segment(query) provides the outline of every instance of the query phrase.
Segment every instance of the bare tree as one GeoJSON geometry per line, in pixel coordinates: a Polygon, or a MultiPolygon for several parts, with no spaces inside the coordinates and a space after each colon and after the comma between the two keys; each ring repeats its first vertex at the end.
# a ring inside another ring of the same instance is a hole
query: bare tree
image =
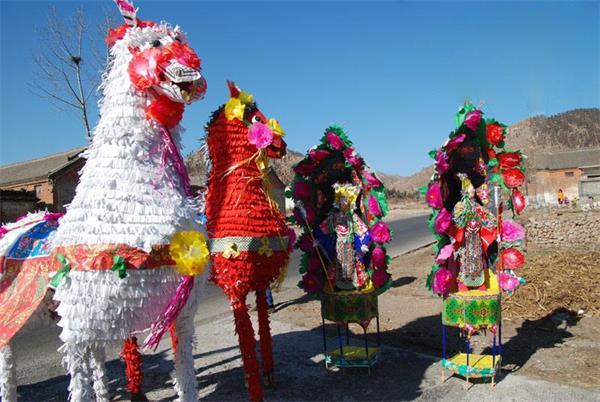
{"type": "MultiPolygon", "coordinates": [[[[81,118],[88,140],[92,137],[89,115],[89,102],[98,100],[96,89],[100,81],[100,74],[107,60],[106,56],[102,56],[94,45],[96,38],[89,39],[88,34],[88,27],[83,10],[79,7],[71,17],[62,21],[57,14],[55,7],[50,7],[45,28],[40,31],[40,48],[32,55],[37,72],[36,77],[30,85],[33,92],[42,98],[47,99],[56,107],[61,110],[72,110],[81,118]]],[[[105,17],[104,22],[98,27],[98,31],[106,31],[111,22],[110,17],[105,17]]]]}

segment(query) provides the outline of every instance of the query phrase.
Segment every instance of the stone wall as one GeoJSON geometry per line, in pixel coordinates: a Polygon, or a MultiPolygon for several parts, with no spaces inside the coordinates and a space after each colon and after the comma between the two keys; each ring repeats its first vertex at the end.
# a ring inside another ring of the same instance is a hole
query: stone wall
{"type": "Polygon", "coordinates": [[[540,246],[545,248],[566,249],[571,249],[595,251],[600,251],[600,211],[594,210],[589,211],[550,209],[538,209],[533,211],[529,211],[525,217],[525,223],[527,230],[527,239],[528,243],[540,246]]]}

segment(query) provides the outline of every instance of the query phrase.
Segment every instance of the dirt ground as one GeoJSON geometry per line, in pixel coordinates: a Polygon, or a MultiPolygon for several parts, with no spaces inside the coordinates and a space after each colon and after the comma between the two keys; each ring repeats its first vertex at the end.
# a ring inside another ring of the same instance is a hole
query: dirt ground
{"type": "MultiPolygon", "coordinates": [[[[557,261],[558,256],[542,250],[529,253],[533,281],[528,278],[528,265],[520,272],[529,282],[519,289],[513,297],[524,309],[514,307],[509,298],[503,298],[503,370],[550,381],[594,389],[600,388],[600,317],[592,315],[593,310],[586,307],[585,302],[567,296],[569,287],[577,287],[580,281],[562,283],[566,286],[557,297],[546,297],[540,306],[536,307],[540,298],[530,296],[545,286],[539,282],[539,271],[557,261]]],[[[425,289],[425,279],[432,265],[434,256],[431,246],[394,259],[392,264],[393,286],[379,298],[381,336],[382,344],[414,350],[434,355],[441,355],[441,300],[425,289]]],[[[275,319],[312,329],[321,326],[320,303],[298,291],[298,299],[277,306],[275,319]]],[[[489,348],[490,336],[479,335],[472,341],[475,352],[489,348]]],[[[585,266],[596,279],[600,274],[600,266],[590,263],[585,266]]],[[[449,331],[449,349],[458,344],[456,331],[449,331]]],[[[599,300],[593,293],[586,296],[588,300],[599,300]]],[[[563,269],[570,269],[563,259],[559,261],[563,269]]],[[[556,293],[558,287],[551,283],[550,292],[556,293]]],[[[597,261],[590,257],[588,261],[580,256],[584,262],[597,261]]],[[[597,285],[597,280],[593,280],[592,285],[597,285]]],[[[352,330],[356,331],[361,329],[357,326],[352,330]]]]}

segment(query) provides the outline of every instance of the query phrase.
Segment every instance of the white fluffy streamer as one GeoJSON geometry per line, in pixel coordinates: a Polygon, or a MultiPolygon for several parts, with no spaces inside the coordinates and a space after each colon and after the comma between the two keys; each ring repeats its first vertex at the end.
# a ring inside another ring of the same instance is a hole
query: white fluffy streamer
{"type": "Polygon", "coordinates": [[[16,381],[16,365],[12,351],[11,345],[10,343],[0,349],[0,400],[7,402],[17,402],[16,381]]]}

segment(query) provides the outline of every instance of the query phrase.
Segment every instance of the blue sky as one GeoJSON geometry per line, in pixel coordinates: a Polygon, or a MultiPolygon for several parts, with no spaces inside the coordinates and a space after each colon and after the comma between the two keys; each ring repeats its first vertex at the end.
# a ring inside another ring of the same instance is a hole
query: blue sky
{"type": "MultiPolygon", "coordinates": [[[[181,26],[202,59],[208,86],[207,98],[187,108],[183,122],[187,130],[184,140],[184,155],[197,148],[210,112],[228,99],[224,80],[232,79],[254,96],[266,116],[277,118],[287,132],[286,140],[290,148],[302,152],[317,142],[326,126],[333,123],[344,126],[360,153],[379,171],[409,175],[430,163],[426,152],[442,143],[453,126],[454,113],[465,98],[482,105],[487,116],[509,124],[537,114],[550,115],[575,108],[600,106],[599,29],[599,2],[322,2],[136,1],[141,19],[164,20],[181,26]]],[[[31,55],[40,46],[34,29],[43,27],[49,4],[55,4],[60,15],[67,16],[82,5],[91,23],[101,19],[105,8],[119,15],[111,0],[77,2],[1,1],[1,106],[0,163],[5,164],[83,145],[86,141],[77,116],[58,111],[26,88],[35,77],[31,55]]],[[[97,108],[92,108],[93,121],[97,121],[97,108]]]]}

